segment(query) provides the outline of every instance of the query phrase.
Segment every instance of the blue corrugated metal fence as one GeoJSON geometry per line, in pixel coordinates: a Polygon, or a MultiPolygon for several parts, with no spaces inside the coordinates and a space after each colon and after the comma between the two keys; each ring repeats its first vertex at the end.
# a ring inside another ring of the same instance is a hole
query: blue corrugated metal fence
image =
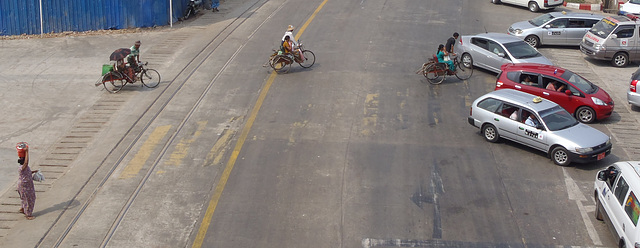
{"type": "MultiPolygon", "coordinates": [[[[67,31],[81,31],[130,28],[137,27],[147,27],[169,25],[170,20],[169,13],[170,0],[0,0],[0,35],[40,34],[41,30],[40,11],[40,2],[42,6],[42,17],[43,22],[42,32],[47,33],[55,33],[67,31]]],[[[176,22],[178,18],[182,16],[189,0],[173,0],[173,21],[176,22]]]]}

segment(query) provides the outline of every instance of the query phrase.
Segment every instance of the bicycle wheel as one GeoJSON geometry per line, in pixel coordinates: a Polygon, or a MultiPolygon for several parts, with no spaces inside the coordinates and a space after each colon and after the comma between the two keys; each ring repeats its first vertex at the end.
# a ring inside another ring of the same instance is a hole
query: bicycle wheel
{"type": "Polygon", "coordinates": [[[312,51],[308,50],[307,50],[302,51],[302,52],[304,59],[301,63],[299,63],[301,67],[306,68],[308,68],[314,65],[315,61],[315,55],[312,51]]]}
{"type": "Polygon", "coordinates": [[[468,66],[464,66],[464,63],[459,63],[457,60],[456,63],[456,70],[455,75],[458,79],[463,80],[469,79],[471,76],[473,72],[473,67],[470,63],[468,66]]]}
{"type": "Polygon", "coordinates": [[[271,67],[278,73],[284,73],[288,72],[291,66],[291,62],[289,58],[285,55],[277,55],[274,58],[271,62],[271,67]]]}
{"type": "Polygon", "coordinates": [[[104,75],[102,81],[102,83],[104,87],[108,92],[112,93],[116,93],[120,91],[124,86],[125,84],[124,79],[120,73],[113,71],[115,72],[110,72],[104,75]]]}
{"type": "Polygon", "coordinates": [[[425,68],[425,73],[424,75],[430,83],[435,85],[440,84],[444,81],[445,77],[445,69],[437,63],[433,63],[435,64],[428,65],[426,69],[425,68]]]}
{"type": "Polygon", "coordinates": [[[140,74],[139,78],[140,78],[141,83],[145,86],[149,88],[154,88],[158,86],[161,79],[159,72],[158,72],[154,69],[144,69],[140,74]]]}

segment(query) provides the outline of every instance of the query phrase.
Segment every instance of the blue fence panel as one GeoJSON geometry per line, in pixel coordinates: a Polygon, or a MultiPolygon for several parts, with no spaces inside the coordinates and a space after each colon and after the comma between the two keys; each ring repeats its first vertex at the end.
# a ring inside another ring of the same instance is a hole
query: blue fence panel
{"type": "MultiPolygon", "coordinates": [[[[168,25],[170,21],[169,8],[169,0],[46,0],[0,0],[0,35],[40,34],[40,1],[42,2],[43,33],[57,33],[67,31],[81,31],[111,29],[119,29],[141,27],[148,27],[168,25]]],[[[173,0],[173,22],[177,21],[184,13],[189,0],[173,0]]]]}

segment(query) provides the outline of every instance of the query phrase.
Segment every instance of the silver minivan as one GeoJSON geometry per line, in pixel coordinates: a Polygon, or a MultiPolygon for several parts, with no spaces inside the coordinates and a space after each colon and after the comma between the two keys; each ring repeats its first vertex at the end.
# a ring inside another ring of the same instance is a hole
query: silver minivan
{"type": "Polygon", "coordinates": [[[523,92],[511,89],[503,89],[488,93],[480,97],[473,102],[468,120],[469,124],[480,129],[485,139],[490,142],[496,142],[501,138],[517,142],[545,152],[549,155],[555,164],[565,166],[572,162],[583,163],[601,160],[610,154],[612,145],[609,136],[594,128],[579,122],[575,118],[559,105],[551,101],[523,92]]]}
{"type": "Polygon", "coordinates": [[[594,24],[604,18],[603,16],[589,13],[563,12],[553,12],[544,14],[530,20],[518,22],[511,25],[508,29],[507,33],[520,38],[534,47],[538,47],[541,45],[579,45],[586,32],[590,30],[594,24]]]}
{"type": "Polygon", "coordinates": [[[593,26],[590,31],[585,34],[580,43],[580,50],[586,55],[595,59],[610,60],[613,66],[618,67],[624,67],[628,65],[630,61],[635,61],[640,60],[640,55],[638,49],[640,49],[640,43],[638,27],[640,23],[635,21],[639,18],[630,14],[625,16],[612,16],[604,18],[593,26]]]}

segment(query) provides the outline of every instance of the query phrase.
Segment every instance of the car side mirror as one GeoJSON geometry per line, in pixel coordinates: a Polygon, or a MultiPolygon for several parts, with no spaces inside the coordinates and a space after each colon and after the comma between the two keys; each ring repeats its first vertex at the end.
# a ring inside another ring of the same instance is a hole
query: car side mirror
{"type": "Polygon", "coordinates": [[[600,181],[605,181],[606,179],[605,171],[603,170],[601,171],[599,171],[597,175],[597,179],[600,181]]]}
{"type": "Polygon", "coordinates": [[[571,90],[565,90],[564,93],[569,96],[572,96],[572,94],[571,90]]]}
{"type": "Polygon", "coordinates": [[[544,130],[544,126],[540,123],[538,123],[535,128],[540,130],[544,130]]]}
{"type": "Polygon", "coordinates": [[[550,26],[552,25],[545,25],[544,28],[548,28],[547,29],[552,27],[550,26]]]}
{"type": "Polygon", "coordinates": [[[496,54],[498,55],[497,56],[504,58],[505,56],[505,54],[500,52],[496,54]]]}
{"type": "Polygon", "coordinates": [[[611,38],[616,39],[618,38],[617,34],[613,34],[612,33],[611,38]]]}

